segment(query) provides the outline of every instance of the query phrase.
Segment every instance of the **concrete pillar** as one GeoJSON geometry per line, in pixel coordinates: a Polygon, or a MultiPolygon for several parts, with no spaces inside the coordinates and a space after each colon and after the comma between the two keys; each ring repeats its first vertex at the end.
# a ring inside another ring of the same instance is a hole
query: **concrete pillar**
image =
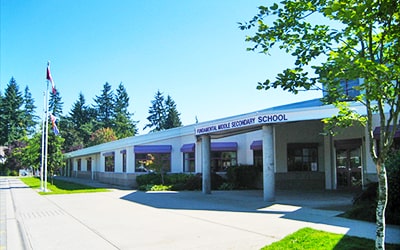
{"type": "Polygon", "coordinates": [[[120,150],[116,150],[114,153],[114,172],[117,173],[121,173],[123,168],[122,167],[122,152],[121,154],[120,150]]]}
{"type": "Polygon", "coordinates": [[[275,179],[274,156],[274,142],[273,138],[274,132],[273,134],[274,126],[262,126],[262,138],[263,144],[262,142],[263,156],[263,195],[265,201],[275,201],[275,179]]]}
{"type": "Polygon", "coordinates": [[[210,140],[210,136],[208,135],[202,135],[201,138],[202,158],[202,177],[203,175],[202,182],[202,190],[203,194],[211,194],[211,169],[210,164],[211,162],[210,157],[211,147],[210,140]]]}
{"type": "Polygon", "coordinates": [[[127,153],[126,157],[127,163],[126,161],[127,167],[127,173],[134,173],[135,171],[135,155],[133,149],[133,147],[130,147],[125,150],[127,150],[126,155],[127,153]]]}

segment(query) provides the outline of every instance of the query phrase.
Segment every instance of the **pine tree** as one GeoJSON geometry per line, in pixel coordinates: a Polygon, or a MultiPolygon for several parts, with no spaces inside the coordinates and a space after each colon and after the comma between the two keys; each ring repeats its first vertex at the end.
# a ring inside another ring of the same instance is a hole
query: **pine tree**
{"type": "Polygon", "coordinates": [[[0,137],[0,145],[8,145],[14,141],[18,140],[26,134],[24,120],[24,114],[23,107],[24,101],[16,80],[12,77],[5,91],[5,94],[2,100],[0,108],[1,118],[2,119],[0,137]]]}
{"type": "Polygon", "coordinates": [[[35,115],[35,111],[36,107],[34,104],[34,100],[32,97],[32,95],[29,90],[28,86],[26,86],[24,93],[24,121],[27,133],[27,135],[33,135],[35,131],[35,128],[38,122],[38,116],[35,115]]]}
{"type": "Polygon", "coordinates": [[[165,101],[165,107],[167,115],[166,121],[165,122],[164,129],[168,129],[182,126],[182,123],[179,116],[180,116],[180,114],[177,110],[176,105],[173,99],[168,95],[166,100],[165,101]]]}
{"type": "Polygon", "coordinates": [[[132,114],[130,114],[128,110],[129,102],[129,97],[127,93],[125,88],[121,82],[118,87],[116,96],[115,100],[114,111],[114,130],[118,139],[136,135],[137,134],[136,121],[131,120],[132,114]]]}
{"type": "Polygon", "coordinates": [[[93,129],[96,117],[94,109],[86,105],[86,101],[84,95],[80,92],[77,101],[73,105],[67,117],[61,120],[61,122],[63,129],[61,132],[62,136],[65,140],[63,148],[66,152],[77,150],[82,148],[88,145],[90,137],[94,130],[93,129]]]}
{"type": "Polygon", "coordinates": [[[49,112],[51,112],[54,116],[58,117],[60,117],[62,116],[63,104],[64,104],[61,99],[60,92],[57,90],[55,93],[51,92],[50,91],[49,108],[49,112]]]}
{"type": "Polygon", "coordinates": [[[113,108],[114,100],[115,98],[112,89],[111,91],[111,86],[107,81],[103,86],[102,94],[94,99],[95,103],[94,107],[96,111],[97,115],[97,121],[96,128],[112,128],[114,123],[113,119],[114,115],[114,106],[113,108]]]}
{"type": "Polygon", "coordinates": [[[147,118],[147,119],[150,123],[145,126],[144,129],[149,128],[154,128],[150,131],[152,132],[164,130],[164,126],[166,118],[166,111],[164,105],[164,98],[163,93],[162,93],[158,90],[155,95],[153,101],[151,101],[152,105],[149,109],[149,114],[150,114],[147,118]]]}

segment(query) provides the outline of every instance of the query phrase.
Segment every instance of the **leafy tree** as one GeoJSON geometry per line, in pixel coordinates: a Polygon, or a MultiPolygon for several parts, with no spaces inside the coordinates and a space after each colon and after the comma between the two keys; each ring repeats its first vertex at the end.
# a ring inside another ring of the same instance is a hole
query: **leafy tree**
{"type": "Polygon", "coordinates": [[[164,105],[164,98],[163,93],[162,93],[158,90],[155,95],[153,101],[151,101],[152,105],[149,109],[149,114],[150,114],[147,118],[147,119],[150,123],[145,126],[144,129],[149,128],[153,128],[150,132],[160,131],[164,129],[164,127],[166,116],[166,111],[164,105]]]}
{"type": "Polygon", "coordinates": [[[21,138],[18,140],[14,140],[8,144],[7,148],[4,151],[6,157],[6,161],[4,165],[5,169],[10,171],[11,176],[12,175],[18,175],[18,170],[27,166],[23,165],[23,163],[20,158],[22,153],[23,148],[25,147],[27,142],[23,139],[25,138],[21,138]]]}
{"type": "Polygon", "coordinates": [[[102,128],[100,129],[99,129],[93,133],[90,139],[89,146],[92,146],[100,144],[117,140],[117,138],[114,132],[111,128],[102,128]]]}
{"type": "Polygon", "coordinates": [[[279,5],[275,3],[268,7],[264,6],[259,6],[259,12],[251,21],[239,24],[242,30],[257,28],[255,35],[246,37],[246,41],[256,44],[248,49],[268,54],[273,47],[277,46],[294,57],[294,66],[286,69],[273,80],[267,80],[258,84],[257,89],[279,88],[296,94],[300,91],[320,88],[320,82],[324,85],[327,97],[326,101],[331,102],[339,108],[339,114],[327,120],[328,129],[337,126],[350,126],[354,121],[366,123],[370,142],[374,141],[373,135],[372,118],[373,114],[378,114],[381,131],[377,144],[371,143],[370,152],[372,158],[376,165],[379,188],[376,215],[377,231],[375,245],[376,249],[384,249],[385,227],[385,212],[387,201],[387,178],[385,162],[393,142],[394,134],[398,127],[400,107],[400,83],[399,79],[400,71],[400,46],[399,42],[400,34],[400,5],[398,0],[375,1],[333,0],[294,1],[284,0],[279,5]],[[357,94],[353,96],[348,96],[340,84],[340,80],[350,80],[361,78],[360,85],[354,89],[357,94]],[[345,101],[359,102],[366,106],[367,116],[363,117],[351,110],[345,101]],[[314,70],[313,76],[305,71],[306,67],[314,70]],[[315,15],[319,22],[313,24],[311,20],[315,15]]]}
{"type": "Polygon", "coordinates": [[[23,147],[19,148],[12,154],[16,157],[15,158],[19,159],[21,166],[26,167],[31,167],[36,171],[40,168],[41,156],[41,140],[42,136],[41,133],[36,133],[32,136],[34,137],[29,138],[25,136],[22,141],[23,141],[23,147]]]}
{"type": "Polygon", "coordinates": [[[95,103],[96,103],[94,107],[96,111],[97,117],[97,121],[98,123],[97,128],[109,128],[113,127],[114,107],[113,108],[114,100],[114,95],[111,86],[107,81],[103,86],[102,94],[94,99],[95,103]]]}
{"type": "Polygon", "coordinates": [[[131,136],[137,135],[136,121],[131,120],[132,114],[130,114],[128,110],[129,102],[129,97],[127,93],[125,88],[121,82],[118,87],[117,92],[115,99],[114,110],[114,128],[117,138],[119,139],[131,136]]]}
{"type": "Polygon", "coordinates": [[[35,111],[36,107],[34,103],[34,98],[33,100],[32,95],[29,90],[28,86],[26,86],[24,93],[24,99],[23,97],[24,105],[24,121],[26,129],[28,135],[33,135],[33,132],[34,134],[38,119],[39,119],[37,115],[35,115],[35,111]]]}
{"type": "Polygon", "coordinates": [[[62,99],[60,95],[60,93],[58,90],[54,92],[51,91],[50,93],[49,106],[49,112],[50,112],[55,116],[60,118],[63,112],[63,104],[62,99]]]}
{"type": "Polygon", "coordinates": [[[168,129],[182,126],[182,123],[179,116],[180,116],[180,114],[177,110],[176,105],[173,99],[168,95],[166,100],[165,101],[165,107],[167,115],[164,127],[164,129],[168,129]]]}
{"type": "Polygon", "coordinates": [[[23,137],[26,133],[26,127],[24,121],[24,115],[23,106],[24,102],[22,94],[19,90],[19,87],[15,79],[12,77],[10,81],[5,90],[5,93],[2,99],[0,108],[1,118],[2,119],[0,137],[0,145],[8,145],[14,141],[18,140],[23,137]]]}
{"type": "Polygon", "coordinates": [[[52,131],[48,131],[48,153],[47,164],[48,176],[52,177],[51,178],[51,181],[53,181],[53,177],[59,170],[65,166],[64,156],[62,150],[62,146],[64,142],[64,138],[60,137],[62,136],[55,135],[52,131]]]}

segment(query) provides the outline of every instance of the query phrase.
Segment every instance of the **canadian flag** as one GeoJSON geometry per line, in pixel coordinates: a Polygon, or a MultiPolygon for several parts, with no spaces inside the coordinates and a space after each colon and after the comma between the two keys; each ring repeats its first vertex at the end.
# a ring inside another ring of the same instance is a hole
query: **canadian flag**
{"type": "Polygon", "coordinates": [[[51,82],[52,86],[52,90],[53,94],[56,94],[56,91],[54,82],[51,75],[50,68],[50,64],[48,61],[47,66],[47,72],[46,79],[51,82]]]}

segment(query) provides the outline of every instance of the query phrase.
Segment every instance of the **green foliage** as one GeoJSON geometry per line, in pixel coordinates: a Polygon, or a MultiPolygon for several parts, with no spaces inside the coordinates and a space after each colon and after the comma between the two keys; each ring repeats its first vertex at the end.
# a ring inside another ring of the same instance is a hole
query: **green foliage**
{"type": "Polygon", "coordinates": [[[49,107],[49,112],[53,114],[53,115],[57,117],[61,117],[63,109],[63,104],[61,96],[59,91],[56,91],[54,94],[51,90],[50,92],[49,107]]]}
{"type": "Polygon", "coordinates": [[[100,128],[92,134],[90,139],[88,145],[92,146],[97,145],[104,143],[113,141],[117,140],[117,138],[114,132],[111,128],[100,128]]]}
{"type": "Polygon", "coordinates": [[[160,174],[152,173],[148,173],[150,174],[146,174],[138,175],[136,178],[137,185],[140,187],[140,186],[151,185],[156,185],[161,184],[161,176],[160,174]]]}
{"type": "Polygon", "coordinates": [[[165,105],[167,117],[166,118],[164,126],[164,129],[168,129],[182,126],[182,123],[179,116],[180,116],[180,114],[177,110],[176,105],[172,98],[168,95],[166,100],[165,101],[165,105]]]}
{"type": "MultiPolygon", "coordinates": [[[[47,185],[48,190],[49,188],[49,192],[38,192],[43,195],[66,194],[82,193],[95,192],[108,192],[108,190],[103,188],[100,188],[92,187],[81,184],[71,182],[55,179],[54,180],[53,184],[49,183],[47,185]]],[[[40,179],[35,177],[25,177],[20,179],[22,181],[32,189],[36,189],[40,188],[40,179]]]]}
{"type": "Polygon", "coordinates": [[[171,185],[153,185],[149,191],[169,191],[173,188],[172,187],[171,185]]]}
{"type": "MultiPolygon", "coordinates": [[[[342,249],[362,250],[367,249],[374,249],[374,244],[373,240],[357,237],[327,232],[310,228],[303,228],[287,236],[281,240],[273,243],[269,245],[262,248],[264,250],[298,249],[317,249],[321,250],[342,249]]],[[[391,250],[398,249],[400,245],[396,244],[386,244],[386,248],[391,250]]]]}
{"type": "Polygon", "coordinates": [[[400,4],[398,0],[378,1],[333,0],[321,1],[299,1],[283,0],[278,4],[274,3],[268,7],[263,6],[259,7],[259,13],[249,22],[239,24],[239,28],[247,30],[257,26],[257,30],[253,36],[247,36],[246,41],[256,44],[248,50],[268,54],[273,47],[277,46],[293,57],[294,66],[285,69],[277,75],[275,80],[268,79],[258,84],[257,89],[281,88],[286,91],[296,94],[300,91],[323,89],[326,96],[325,101],[330,104],[340,105],[343,100],[362,103],[365,107],[367,115],[365,119],[354,110],[338,106],[341,113],[335,117],[325,120],[331,129],[336,125],[345,126],[351,126],[356,119],[367,122],[369,141],[374,142],[372,122],[373,115],[377,114],[381,130],[378,147],[370,146],[369,151],[371,156],[376,165],[379,187],[379,197],[377,209],[377,228],[376,249],[382,249],[384,242],[384,212],[386,201],[386,175],[383,163],[389,153],[400,118],[400,63],[398,59],[400,55],[400,4]],[[340,86],[340,80],[362,79],[358,87],[353,88],[357,93],[352,96],[340,86]]]}
{"type": "MultiPolygon", "coordinates": [[[[202,186],[202,174],[186,174],[182,173],[164,174],[164,185],[162,182],[162,177],[160,173],[151,173],[147,174],[140,175],[136,177],[136,181],[140,190],[147,190],[147,191],[151,190],[153,186],[161,185],[164,186],[169,186],[171,190],[179,191],[180,190],[201,190],[202,186]]],[[[217,189],[221,186],[223,182],[223,178],[217,174],[211,174],[211,181],[212,189],[217,189]]]]}
{"type": "Polygon", "coordinates": [[[128,112],[129,102],[129,97],[127,93],[125,88],[121,82],[117,89],[117,93],[115,98],[114,113],[114,126],[116,135],[119,139],[127,137],[133,136],[137,134],[137,130],[136,125],[139,122],[131,120],[132,114],[128,112]]]}
{"type": "Polygon", "coordinates": [[[144,129],[149,128],[153,128],[151,132],[159,131],[168,129],[183,126],[179,117],[180,115],[176,108],[176,105],[172,98],[168,95],[166,100],[162,92],[158,90],[155,95],[153,101],[151,101],[152,105],[149,109],[149,114],[150,114],[147,118],[150,123],[145,125],[144,129]]]}
{"type": "Polygon", "coordinates": [[[26,133],[26,122],[24,108],[24,100],[22,94],[19,89],[19,86],[14,78],[11,79],[5,90],[4,97],[1,98],[0,107],[0,145],[7,145],[11,144],[15,141],[20,140],[26,133]]]}
{"type": "Polygon", "coordinates": [[[106,128],[112,128],[113,124],[113,118],[115,113],[114,111],[113,104],[114,106],[115,97],[111,88],[111,85],[107,82],[103,85],[103,89],[101,95],[96,97],[94,100],[96,104],[95,106],[97,117],[98,126],[97,129],[106,128]]]}
{"type": "MultiPolygon", "coordinates": [[[[400,195],[399,197],[400,189],[400,150],[391,154],[387,160],[386,165],[388,177],[388,201],[386,211],[386,222],[390,224],[400,225],[400,195]]],[[[345,216],[351,218],[365,220],[374,222],[376,220],[375,215],[377,204],[378,183],[374,182],[369,184],[366,189],[362,191],[359,195],[355,197],[354,201],[353,206],[350,210],[346,212],[345,216]]]]}
{"type": "Polygon", "coordinates": [[[233,166],[227,169],[227,175],[228,183],[230,183],[234,188],[235,189],[252,189],[257,188],[256,183],[257,185],[257,180],[262,172],[262,171],[261,167],[259,167],[251,165],[241,165],[237,166],[233,166]]]}

